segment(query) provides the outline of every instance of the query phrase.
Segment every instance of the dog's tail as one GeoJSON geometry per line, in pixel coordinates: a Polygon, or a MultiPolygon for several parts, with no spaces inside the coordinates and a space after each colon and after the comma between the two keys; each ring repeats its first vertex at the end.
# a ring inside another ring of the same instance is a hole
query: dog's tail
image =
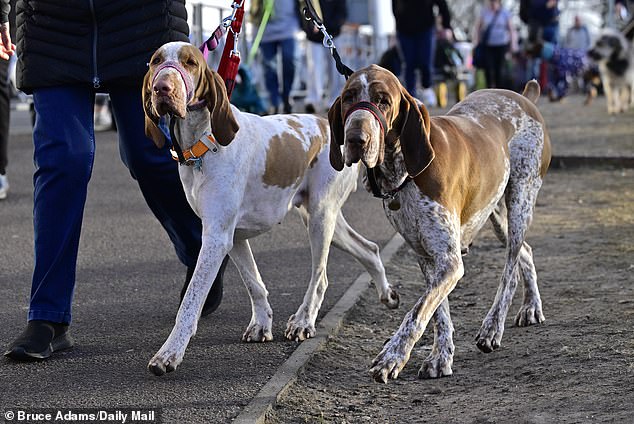
{"type": "Polygon", "coordinates": [[[530,100],[531,100],[535,105],[540,95],[540,87],[538,82],[534,78],[526,83],[522,95],[530,100]]]}

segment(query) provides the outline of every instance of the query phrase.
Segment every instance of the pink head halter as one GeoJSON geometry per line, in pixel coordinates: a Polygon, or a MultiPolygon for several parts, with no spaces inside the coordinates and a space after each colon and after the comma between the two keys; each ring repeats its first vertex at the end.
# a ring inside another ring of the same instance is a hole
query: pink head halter
{"type": "Polygon", "coordinates": [[[194,82],[191,76],[182,66],[178,61],[169,60],[161,64],[155,71],[152,82],[153,86],[160,72],[165,69],[170,68],[175,69],[180,75],[183,82],[185,86],[186,94],[186,102],[189,103],[192,99],[194,95],[194,82]]]}

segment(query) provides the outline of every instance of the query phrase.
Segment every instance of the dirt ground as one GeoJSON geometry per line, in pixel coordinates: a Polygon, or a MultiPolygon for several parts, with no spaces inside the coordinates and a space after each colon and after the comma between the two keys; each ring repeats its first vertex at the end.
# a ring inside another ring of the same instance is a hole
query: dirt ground
{"type": "MultiPolygon", "coordinates": [[[[408,363],[398,378],[385,384],[375,383],[369,373],[370,363],[422,292],[421,274],[410,250],[403,247],[387,267],[388,277],[401,295],[401,308],[389,311],[378,303],[374,290],[367,290],[360,301],[349,313],[345,324],[310,361],[267,418],[268,423],[578,423],[593,422],[634,423],[634,200],[634,169],[586,168],[550,170],[541,193],[527,240],[533,249],[546,320],[543,324],[524,328],[514,327],[513,320],[521,301],[521,287],[517,292],[508,316],[501,348],[490,354],[480,353],[473,340],[493,300],[502,269],[504,250],[486,227],[465,258],[465,276],[449,298],[455,330],[454,340],[456,347],[452,376],[433,380],[418,380],[416,372],[431,349],[432,335],[428,330],[415,347],[408,363]]],[[[632,113],[602,121],[599,106],[576,111],[545,105],[545,115],[550,122],[555,149],[575,150],[574,154],[602,155],[630,154],[634,146],[632,113]],[[604,143],[600,150],[591,143],[604,143]],[[549,109],[563,112],[547,115],[549,109]]]]}

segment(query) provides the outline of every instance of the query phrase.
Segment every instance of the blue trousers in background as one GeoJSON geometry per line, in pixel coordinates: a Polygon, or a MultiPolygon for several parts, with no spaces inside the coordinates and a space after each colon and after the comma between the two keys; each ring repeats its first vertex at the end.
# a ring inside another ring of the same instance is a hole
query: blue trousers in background
{"type": "Polygon", "coordinates": [[[405,84],[408,91],[412,96],[416,96],[416,69],[419,69],[421,73],[421,83],[423,88],[428,88],[432,86],[433,80],[433,75],[435,51],[435,30],[431,28],[414,35],[397,33],[398,39],[405,64],[405,84]]]}
{"type": "MultiPolygon", "coordinates": [[[[93,112],[95,96],[91,87],[53,87],[37,89],[33,94],[36,117],[33,136],[35,172],[34,177],[34,226],[35,260],[28,320],[46,320],[61,323],[70,323],[72,299],[75,283],[77,257],[88,184],[92,173],[95,151],[93,112]]],[[[121,158],[138,184],[149,207],[167,232],[174,245],[178,258],[188,267],[195,266],[201,244],[201,222],[187,203],[178,174],[178,164],[171,159],[167,144],[160,150],[144,134],[144,118],[140,88],[121,87],[110,90],[111,103],[118,131],[121,158]]]]}
{"type": "Polygon", "coordinates": [[[260,47],[263,57],[265,83],[269,96],[269,101],[271,106],[277,108],[280,104],[280,94],[278,76],[278,63],[277,59],[278,49],[281,54],[282,62],[282,100],[288,103],[294,79],[296,66],[295,59],[295,47],[296,43],[294,38],[290,38],[277,41],[262,42],[260,47]]]}

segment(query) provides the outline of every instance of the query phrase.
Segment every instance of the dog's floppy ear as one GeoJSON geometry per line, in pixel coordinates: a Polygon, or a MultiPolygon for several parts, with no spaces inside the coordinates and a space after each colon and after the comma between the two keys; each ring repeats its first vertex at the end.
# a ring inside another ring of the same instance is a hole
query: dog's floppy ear
{"type": "Polygon", "coordinates": [[[201,78],[200,84],[201,94],[198,98],[204,98],[207,102],[207,106],[211,116],[211,122],[212,130],[218,142],[224,146],[228,145],[234,138],[239,129],[239,126],[231,109],[224,82],[218,74],[205,67],[204,72],[204,78],[201,78]]]}
{"type": "Polygon", "coordinates": [[[435,154],[430,141],[430,118],[429,113],[424,105],[420,104],[403,88],[401,88],[401,98],[399,115],[397,120],[400,125],[400,137],[401,147],[407,172],[411,177],[415,177],[427,168],[434,158],[435,154]]]}
{"type": "Polygon", "coordinates": [[[330,163],[335,170],[340,171],[343,169],[344,165],[341,148],[344,142],[344,132],[342,115],[341,110],[341,97],[338,97],[329,110],[328,115],[331,136],[330,145],[330,163]]]}
{"type": "Polygon", "coordinates": [[[159,117],[155,112],[151,102],[152,94],[152,89],[151,85],[152,79],[152,71],[149,69],[144,78],[142,92],[142,99],[145,118],[145,133],[148,138],[152,139],[155,144],[158,148],[162,148],[165,143],[165,136],[158,126],[159,121],[159,117]]]}

